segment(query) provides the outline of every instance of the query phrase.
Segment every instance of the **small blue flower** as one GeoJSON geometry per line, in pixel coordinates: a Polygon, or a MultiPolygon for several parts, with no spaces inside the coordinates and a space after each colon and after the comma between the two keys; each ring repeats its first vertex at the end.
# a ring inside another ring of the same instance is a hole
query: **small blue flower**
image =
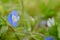
{"type": "Polygon", "coordinates": [[[42,27],[45,26],[46,26],[47,22],[46,20],[42,20],[40,24],[42,27]]]}
{"type": "Polygon", "coordinates": [[[51,36],[48,36],[43,39],[45,40],[55,40],[55,38],[51,36]]]}
{"type": "Polygon", "coordinates": [[[20,18],[18,15],[18,12],[15,10],[11,12],[8,16],[8,20],[11,25],[15,27],[18,26],[18,22],[20,18]]]}

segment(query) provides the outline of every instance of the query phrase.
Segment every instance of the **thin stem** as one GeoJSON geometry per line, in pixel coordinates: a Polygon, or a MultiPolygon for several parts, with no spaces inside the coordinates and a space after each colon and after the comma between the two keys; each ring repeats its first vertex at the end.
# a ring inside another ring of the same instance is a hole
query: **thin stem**
{"type": "Polygon", "coordinates": [[[16,34],[16,30],[9,25],[8,24],[8,29],[12,30],[12,32],[14,32],[17,39],[18,40],[20,40],[19,36],[16,34]]]}
{"type": "Polygon", "coordinates": [[[44,37],[46,36],[41,33],[32,32],[34,33],[31,34],[37,34],[43,37],[44,37]]]}
{"type": "Polygon", "coordinates": [[[24,13],[24,5],[23,0],[21,0],[21,6],[22,10],[21,8],[22,16],[24,13]]]}
{"type": "Polygon", "coordinates": [[[32,32],[24,31],[23,32],[19,32],[21,33],[30,34],[31,36],[34,35],[40,35],[41,37],[45,37],[45,35],[41,33],[36,32],[32,32]]]}

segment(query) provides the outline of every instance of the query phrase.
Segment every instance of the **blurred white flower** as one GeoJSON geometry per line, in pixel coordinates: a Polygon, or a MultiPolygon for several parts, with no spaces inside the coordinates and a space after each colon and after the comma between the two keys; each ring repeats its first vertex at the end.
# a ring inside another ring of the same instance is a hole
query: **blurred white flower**
{"type": "Polygon", "coordinates": [[[47,21],[47,26],[50,27],[54,25],[55,24],[55,20],[53,16],[51,19],[50,17],[47,21]]]}
{"type": "Polygon", "coordinates": [[[33,21],[34,21],[34,18],[30,16],[30,20],[33,21]]]}

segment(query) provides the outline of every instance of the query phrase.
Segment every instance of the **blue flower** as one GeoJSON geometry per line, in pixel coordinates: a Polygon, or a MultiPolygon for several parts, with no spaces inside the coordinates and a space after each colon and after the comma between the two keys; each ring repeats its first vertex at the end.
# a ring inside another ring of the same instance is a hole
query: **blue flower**
{"type": "Polygon", "coordinates": [[[11,25],[15,27],[18,26],[18,22],[20,18],[18,15],[18,12],[15,10],[11,12],[8,16],[8,21],[11,25]]]}
{"type": "Polygon", "coordinates": [[[44,40],[55,40],[55,38],[51,36],[47,36],[49,37],[45,37],[44,40]]]}
{"type": "Polygon", "coordinates": [[[46,26],[47,22],[46,20],[42,20],[40,24],[42,27],[46,26]]]}

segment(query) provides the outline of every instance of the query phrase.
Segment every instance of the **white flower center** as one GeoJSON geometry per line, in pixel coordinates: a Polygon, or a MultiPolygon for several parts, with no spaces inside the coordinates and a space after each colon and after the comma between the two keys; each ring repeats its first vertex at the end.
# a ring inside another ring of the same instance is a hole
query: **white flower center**
{"type": "Polygon", "coordinates": [[[15,23],[16,22],[18,21],[16,17],[17,16],[12,15],[12,19],[15,23]]]}

